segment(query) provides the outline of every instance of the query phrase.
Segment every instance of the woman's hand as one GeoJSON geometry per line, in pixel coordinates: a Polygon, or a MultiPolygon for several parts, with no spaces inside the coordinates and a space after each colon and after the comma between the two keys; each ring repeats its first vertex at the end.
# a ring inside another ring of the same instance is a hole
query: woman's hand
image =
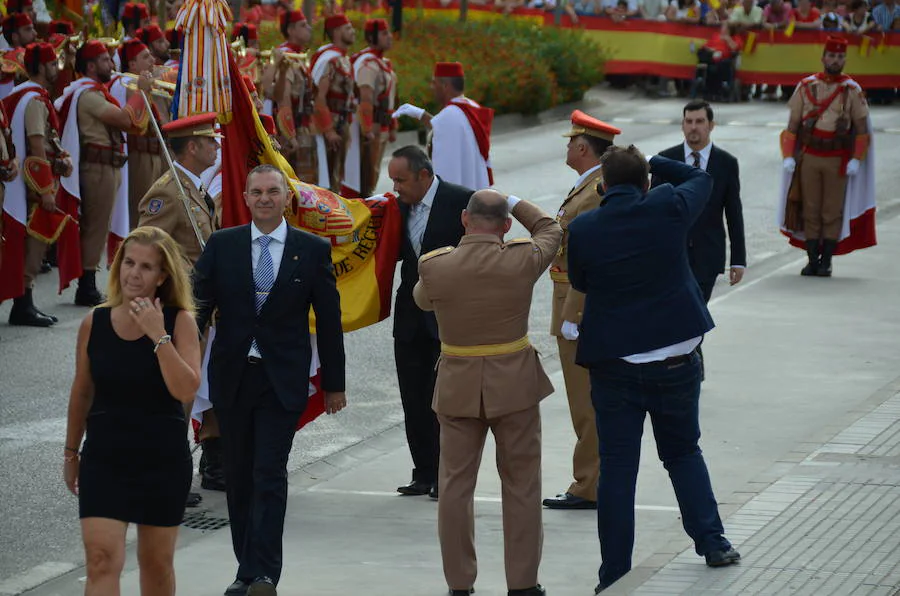
{"type": "Polygon", "coordinates": [[[79,466],[80,465],[79,456],[77,455],[65,456],[63,472],[64,481],[69,491],[76,496],[78,495],[78,488],[79,466]]]}
{"type": "Polygon", "coordinates": [[[132,318],[139,326],[146,336],[155,343],[163,336],[166,335],[163,313],[159,297],[152,300],[149,298],[138,297],[130,301],[130,308],[129,313],[132,318]]]}

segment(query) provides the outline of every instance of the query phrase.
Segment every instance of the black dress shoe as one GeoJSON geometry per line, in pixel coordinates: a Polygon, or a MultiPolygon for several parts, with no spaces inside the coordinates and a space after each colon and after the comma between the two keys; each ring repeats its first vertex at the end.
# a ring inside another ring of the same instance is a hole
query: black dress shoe
{"type": "Polygon", "coordinates": [[[438,485],[434,484],[428,494],[430,498],[434,500],[438,500],[439,498],[439,494],[438,485]]]}
{"type": "Polygon", "coordinates": [[[397,488],[397,492],[403,495],[414,496],[428,495],[433,488],[433,483],[414,480],[408,484],[397,488]]]}
{"type": "Polygon", "coordinates": [[[602,583],[598,583],[594,590],[594,592],[595,596],[605,590],[608,586],[604,586],[602,583]]]}
{"type": "Polygon", "coordinates": [[[520,589],[508,590],[508,596],[542,596],[546,594],[546,590],[539,584],[530,588],[520,589]]]}
{"type": "Polygon", "coordinates": [[[706,564],[711,567],[719,567],[731,565],[740,562],[741,556],[734,548],[730,547],[726,550],[715,550],[705,554],[706,564]]]}
{"type": "Polygon", "coordinates": [[[552,498],[547,498],[542,501],[543,506],[552,509],[568,509],[573,510],[577,509],[582,510],[596,509],[597,506],[596,501],[592,501],[575,496],[567,492],[552,498]]]}
{"type": "Polygon", "coordinates": [[[470,588],[468,589],[450,589],[449,592],[450,596],[467,596],[476,592],[474,588],[470,588]]]}
{"type": "Polygon", "coordinates": [[[186,507],[198,507],[202,500],[202,496],[198,493],[194,492],[189,492],[186,501],[186,507]]]}
{"type": "Polygon", "coordinates": [[[247,596],[277,596],[277,591],[273,580],[266,576],[255,578],[251,584],[247,592],[247,596]]]}
{"type": "Polygon", "coordinates": [[[251,585],[237,578],[224,592],[224,596],[246,596],[249,587],[251,585]]]}

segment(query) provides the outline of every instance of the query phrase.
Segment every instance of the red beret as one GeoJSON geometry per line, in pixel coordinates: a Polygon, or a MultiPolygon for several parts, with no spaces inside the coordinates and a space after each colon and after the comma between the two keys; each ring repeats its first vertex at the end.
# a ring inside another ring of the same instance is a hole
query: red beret
{"type": "Polygon", "coordinates": [[[164,37],[164,33],[158,25],[150,25],[150,26],[140,29],[136,32],[136,37],[141,40],[145,44],[150,44],[164,37]]]}
{"type": "Polygon", "coordinates": [[[388,30],[388,25],[385,19],[378,18],[376,19],[370,19],[366,21],[365,26],[365,32],[368,33],[386,31],[388,30]]]}
{"type": "Polygon", "coordinates": [[[95,39],[93,39],[85,42],[78,50],[77,55],[84,60],[92,60],[104,54],[108,54],[108,50],[105,44],[95,39]]]}
{"type": "Polygon", "coordinates": [[[74,35],[75,31],[73,23],[69,21],[60,19],[61,20],[52,20],[49,25],[49,31],[52,33],[60,33],[66,35],[74,35]]]}
{"type": "Polygon", "coordinates": [[[338,14],[327,17],[325,20],[325,31],[330,31],[340,27],[351,23],[345,14],[338,14]]]}
{"type": "Polygon", "coordinates": [[[144,3],[129,2],[124,5],[122,16],[123,19],[149,19],[149,12],[147,7],[144,3]]]}
{"type": "Polygon", "coordinates": [[[139,38],[133,38],[122,43],[118,50],[120,60],[122,64],[122,68],[125,69],[130,61],[137,57],[142,52],[149,49],[139,38]]]}
{"type": "Polygon", "coordinates": [[[35,64],[36,61],[41,64],[55,63],[57,59],[56,53],[54,47],[49,43],[30,43],[25,48],[24,60],[25,64],[35,64]]]}
{"type": "Polygon", "coordinates": [[[282,13],[280,19],[280,25],[281,29],[285,29],[289,25],[295,22],[306,22],[307,20],[302,10],[292,10],[282,13]]]}
{"type": "Polygon", "coordinates": [[[240,36],[245,36],[247,41],[258,40],[258,33],[256,25],[248,23],[243,23],[237,22],[234,23],[231,36],[233,40],[240,36]]]}
{"type": "Polygon", "coordinates": [[[571,120],[572,126],[571,130],[563,135],[565,137],[571,137],[583,135],[588,135],[603,139],[612,142],[615,135],[621,134],[621,130],[598,119],[594,118],[579,110],[574,110],[571,116],[571,120]]]}
{"type": "Polygon", "coordinates": [[[175,138],[197,136],[221,137],[221,135],[215,131],[215,126],[217,115],[215,112],[208,112],[194,115],[174,120],[164,125],[161,129],[167,134],[169,138],[175,138]]]}
{"type": "Polygon", "coordinates": [[[848,43],[846,39],[838,37],[828,37],[825,44],[825,52],[842,53],[846,53],[848,45],[848,43]]]}
{"type": "Polygon", "coordinates": [[[4,33],[12,33],[16,32],[20,29],[33,24],[31,19],[27,14],[21,13],[10,13],[3,21],[3,29],[4,33]]]}
{"type": "Polygon", "coordinates": [[[439,62],[435,64],[433,77],[438,78],[449,78],[464,77],[463,65],[458,62],[439,62]]]}
{"type": "Polygon", "coordinates": [[[264,128],[269,135],[276,135],[275,120],[270,116],[266,114],[260,114],[259,116],[262,124],[264,128]]]}
{"type": "Polygon", "coordinates": [[[253,81],[250,76],[245,74],[242,77],[244,83],[250,93],[253,93],[257,91],[257,89],[253,81]]]}

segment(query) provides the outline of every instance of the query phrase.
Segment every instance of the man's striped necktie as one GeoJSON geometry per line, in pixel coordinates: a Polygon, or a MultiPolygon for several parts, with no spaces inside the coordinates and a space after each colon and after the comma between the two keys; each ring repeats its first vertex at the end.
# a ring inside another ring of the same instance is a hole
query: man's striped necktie
{"type": "Polygon", "coordinates": [[[410,208],[410,217],[409,228],[410,240],[416,255],[420,257],[425,227],[427,226],[428,214],[427,207],[421,202],[414,205],[410,208]]]}
{"type": "MultiPolygon", "coordinates": [[[[257,241],[260,248],[260,255],[254,273],[256,311],[258,315],[267,299],[275,280],[274,267],[272,257],[269,249],[269,245],[272,240],[270,236],[264,235],[259,237],[257,241]]],[[[259,352],[259,348],[254,337],[252,344],[252,348],[259,352]]]]}

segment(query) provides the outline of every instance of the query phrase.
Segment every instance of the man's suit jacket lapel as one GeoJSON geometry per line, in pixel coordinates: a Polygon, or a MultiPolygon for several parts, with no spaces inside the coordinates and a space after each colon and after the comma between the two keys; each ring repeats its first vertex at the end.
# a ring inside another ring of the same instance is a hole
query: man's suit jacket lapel
{"type": "Polygon", "coordinates": [[[401,215],[401,233],[402,237],[401,256],[407,258],[411,256],[414,258],[415,256],[411,241],[409,237],[409,229],[408,225],[410,214],[410,207],[408,204],[398,201],[398,205],[401,215]]]}
{"type": "Polygon", "coordinates": [[[444,225],[447,220],[446,218],[453,216],[445,212],[448,206],[446,201],[442,199],[443,194],[443,181],[438,177],[438,186],[429,212],[427,221],[422,240],[422,254],[430,250],[433,245],[433,238],[437,229],[444,225]]]}
{"type": "Polygon", "coordinates": [[[235,255],[231,262],[237,264],[236,270],[237,278],[236,276],[237,287],[242,288],[247,288],[247,298],[254,311],[256,307],[255,296],[255,282],[253,274],[251,228],[251,224],[246,224],[243,231],[237,236],[238,242],[235,246],[235,255]]]}

